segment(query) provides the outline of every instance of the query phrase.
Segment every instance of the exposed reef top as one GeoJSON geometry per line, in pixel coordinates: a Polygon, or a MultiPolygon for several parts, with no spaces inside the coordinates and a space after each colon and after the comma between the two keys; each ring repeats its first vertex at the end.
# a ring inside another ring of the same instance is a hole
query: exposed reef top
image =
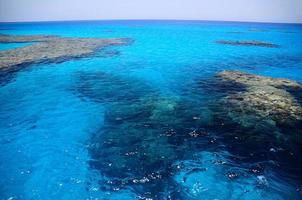
{"type": "Polygon", "coordinates": [[[219,73],[218,72],[217,77],[223,79],[223,80],[232,81],[251,87],[252,86],[271,86],[279,88],[298,88],[302,89],[302,85],[300,84],[296,81],[291,80],[282,78],[275,78],[263,76],[260,76],[252,74],[242,72],[238,71],[223,71],[219,73]]]}
{"type": "Polygon", "coordinates": [[[27,36],[12,35],[0,34],[0,42],[3,43],[19,43],[36,42],[45,42],[49,40],[50,39],[54,39],[59,37],[48,35],[25,35],[27,36]]]}
{"type": "Polygon", "coordinates": [[[293,96],[291,92],[302,92],[302,85],[295,81],[286,79],[274,78],[250,74],[237,71],[224,71],[217,74],[219,80],[242,85],[246,90],[234,93],[230,93],[223,99],[223,103],[226,104],[233,119],[244,126],[247,124],[255,124],[255,119],[258,120],[272,121],[278,126],[283,126],[290,127],[302,122],[302,108],[297,99],[293,96]],[[250,116],[247,118],[252,119],[253,123],[244,123],[250,120],[246,120],[243,124],[242,119],[246,116],[250,116]],[[253,119],[250,117],[253,116],[253,119]]]}
{"type": "Polygon", "coordinates": [[[222,44],[238,46],[253,46],[264,47],[273,48],[277,48],[280,46],[272,43],[260,41],[253,40],[239,41],[232,41],[224,40],[220,40],[215,42],[218,42],[216,43],[222,44]]]}
{"type": "Polygon", "coordinates": [[[131,40],[127,39],[110,39],[88,38],[69,38],[53,36],[44,35],[28,36],[20,36],[0,35],[0,42],[5,43],[28,42],[36,42],[35,44],[15,49],[0,51],[0,69],[3,69],[18,65],[31,63],[45,61],[52,61],[69,59],[73,58],[77,58],[89,55],[99,49],[107,46],[127,44],[131,40]]]}

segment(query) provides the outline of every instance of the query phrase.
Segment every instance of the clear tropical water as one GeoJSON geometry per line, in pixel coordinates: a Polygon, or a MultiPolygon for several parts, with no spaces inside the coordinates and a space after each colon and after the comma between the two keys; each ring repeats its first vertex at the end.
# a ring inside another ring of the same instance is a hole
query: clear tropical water
{"type": "Polygon", "coordinates": [[[21,47],[28,46],[26,45],[31,45],[31,43],[0,43],[0,50],[7,50],[21,47]]]}
{"type": "MultiPolygon", "coordinates": [[[[244,142],[225,139],[224,135],[229,129],[210,127],[211,116],[208,106],[217,96],[210,82],[215,74],[223,70],[234,69],[261,75],[287,78],[302,82],[302,25],[178,21],[99,21],[97,22],[65,22],[0,24],[1,33],[23,35],[41,34],[67,36],[71,37],[132,38],[135,42],[130,45],[107,48],[90,57],[58,63],[47,63],[33,64],[12,72],[1,72],[0,103],[0,199],[183,199],[242,199],[247,200],[270,199],[301,199],[302,182],[301,171],[302,156],[300,149],[292,149],[289,143],[282,147],[287,151],[278,152],[273,144],[246,146],[244,142]],[[216,40],[259,40],[279,44],[280,48],[232,46],[217,44],[216,40]]],[[[15,44],[1,44],[0,50],[20,47],[15,44]]]]}

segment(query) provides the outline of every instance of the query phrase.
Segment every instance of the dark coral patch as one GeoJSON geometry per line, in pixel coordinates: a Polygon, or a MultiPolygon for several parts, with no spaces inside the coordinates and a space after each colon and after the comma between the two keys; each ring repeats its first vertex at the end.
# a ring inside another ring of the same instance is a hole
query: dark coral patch
{"type": "Polygon", "coordinates": [[[221,44],[237,46],[250,46],[263,47],[272,48],[276,48],[280,47],[279,45],[267,42],[253,40],[239,41],[234,41],[222,40],[218,40],[220,41],[216,41],[216,43],[221,44]]]}

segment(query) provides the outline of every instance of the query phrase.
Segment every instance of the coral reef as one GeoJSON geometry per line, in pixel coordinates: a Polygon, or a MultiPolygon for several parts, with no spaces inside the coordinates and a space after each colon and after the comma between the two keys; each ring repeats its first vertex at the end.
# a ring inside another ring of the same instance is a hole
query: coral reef
{"type": "Polygon", "coordinates": [[[212,116],[211,121],[207,124],[209,128],[218,131],[229,152],[238,156],[238,162],[248,164],[258,163],[264,160],[272,160],[272,163],[264,164],[290,174],[289,176],[296,176],[300,174],[302,168],[301,164],[302,142],[302,108],[301,104],[302,90],[302,85],[295,81],[287,79],[262,76],[236,71],[222,71],[215,76],[212,85],[213,97],[217,97],[209,105],[210,112],[212,116]],[[294,165],[295,168],[289,167],[294,165]]]}
{"type": "MultiPolygon", "coordinates": [[[[149,198],[154,197],[167,189],[166,185],[176,184],[171,178],[177,171],[174,163],[186,159],[192,159],[196,152],[202,151],[206,148],[216,148],[223,139],[223,144],[232,154],[237,155],[241,162],[248,162],[253,170],[254,161],[259,162],[263,157],[263,151],[273,154],[286,146],[271,146],[269,142],[280,141],[300,141],[299,131],[289,131],[301,126],[301,106],[292,93],[301,90],[301,85],[295,81],[259,76],[236,71],[224,71],[216,75],[215,80],[220,83],[224,91],[222,95],[209,96],[212,102],[208,108],[182,96],[166,96],[155,90],[147,84],[138,79],[124,77],[102,72],[94,73],[79,73],[75,90],[77,95],[81,98],[99,103],[105,107],[104,120],[99,130],[94,133],[89,141],[88,150],[91,157],[90,167],[101,173],[105,180],[98,180],[103,191],[121,190],[131,185],[136,193],[149,198]],[[252,159],[241,159],[253,155],[252,159]],[[236,139],[231,141],[227,138],[236,139]],[[211,130],[216,131],[214,135],[211,130]]],[[[217,84],[209,83],[209,89],[220,94],[220,89],[213,89],[217,84]]],[[[232,179],[238,176],[231,171],[227,176],[232,179]]],[[[289,157],[285,154],[284,159],[275,160],[284,162],[289,157]]],[[[288,163],[293,162],[289,158],[288,163]]]]}
{"type": "Polygon", "coordinates": [[[262,47],[273,48],[277,48],[281,46],[272,43],[260,41],[253,40],[239,41],[232,41],[222,40],[218,40],[220,41],[216,41],[216,43],[221,44],[229,45],[240,46],[253,46],[262,47]]]}
{"type": "Polygon", "coordinates": [[[160,164],[164,167],[168,166],[167,162],[171,162],[176,154],[169,144],[168,138],[163,134],[177,123],[175,117],[176,99],[170,98],[161,98],[148,86],[138,81],[129,80],[108,74],[104,73],[99,73],[95,74],[79,74],[79,84],[77,90],[84,97],[100,103],[104,104],[106,108],[104,126],[100,132],[96,134],[92,141],[91,154],[94,159],[90,164],[97,169],[101,168],[103,172],[109,175],[119,174],[120,177],[129,178],[129,173],[142,178],[147,171],[151,169],[159,169],[156,167],[152,167],[160,164]]]}
{"type": "MultiPolygon", "coordinates": [[[[302,85],[294,81],[286,79],[281,79],[254,75],[237,71],[224,71],[217,74],[217,78],[224,82],[236,84],[241,84],[245,89],[245,91],[241,91],[230,94],[221,101],[230,109],[231,114],[239,119],[247,115],[251,115],[260,120],[268,119],[277,125],[290,127],[302,122],[302,108],[300,104],[290,92],[291,91],[302,91],[302,85]]],[[[244,126],[248,124],[254,124],[252,123],[241,124],[244,126]]]]}
{"type": "MultiPolygon", "coordinates": [[[[283,151],[292,152],[302,152],[301,146],[302,144],[302,109],[300,96],[302,96],[302,85],[295,81],[279,78],[274,78],[262,76],[236,71],[222,71],[215,76],[216,88],[215,93],[219,93],[218,98],[209,105],[212,116],[212,121],[207,125],[216,130],[221,130],[225,142],[230,143],[229,150],[244,157],[247,156],[258,154],[260,160],[266,154],[273,154],[269,151],[269,147],[275,147],[283,151]]],[[[288,159],[288,155],[283,157],[288,159]]]]}
{"type": "Polygon", "coordinates": [[[64,60],[68,59],[77,58],[89,55],[99,49],[102,48],[113,45],[119,45],[126,44],[131,40],[127,39],[110,39],[88,38],[69,38],[53,36],[45,36],[41,35],[33,36],[20,36],[0,35],[0,42],[4,43],[29,42],[34,42],[34,44],[20,48],[12,49],[10,50],[0,51],[0,69],[6,69],[18,65],[47,61],[51,62],[59,60],[64,60]]]}
{"type": "MultiPolygon", "coordinates": [[[[110,191],[116,188],[122,189],[124,187],[131,185],[140,193],[141,187],[151,193],[143,196],[153,196],[166,189],[166,183],[173,184],[171,178],[173,171],[172,166],[174,162],[181,159],[187,154],[192,155],[185,149],[193,150],[194,144],[187,141],[198,141],[204,133],[197,129],[198,119],[194,119],[191,112],[187,110],[181,105],[179,97],[162,95],[151,87],[140,80],[101,72],[91,74],[79,73],[76,91],[83,98],[100,103],[105,107],[104,122],[100,129],[91,138],[89,144],[89,152],[91,156],[90,167],[99,171],[103,176],[115,181],[109,183],[105,182],[99,183],[103,188],[110,191]]],[[[202,143],[196,142],[199,146],[202,143]]]]}

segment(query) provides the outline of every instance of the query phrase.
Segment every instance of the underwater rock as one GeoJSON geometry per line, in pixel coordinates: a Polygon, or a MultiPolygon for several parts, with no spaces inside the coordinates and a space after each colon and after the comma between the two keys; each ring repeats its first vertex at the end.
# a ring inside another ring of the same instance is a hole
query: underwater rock
{"type": "Polygon", "coordinates": [[[216,41],[216,43],[228,45],[241,46],[253,46],[264,47],[273,48],[277,48],[280,46],[272,43],[271,43],[260,41],[253,40],[241,41],[232,41],[222,40],[218,40],[220,41],[216,41]]]}
{"type": "Polygon", "coordinates": [[[78,58],[89,55],[101,48],[113,45],[121,45],[129,43],[131,41],[128,39],[110,39],[88,38],[69,38],[53,36],[45,36],[41,35],[33,36],[20,36],[0,35],[0,42],[4,43],[27,42],[34,42],[34,44],[27,46],[10,50],[0,51],[0,69],[4,69],[19,65],[38,62],[46,61],[51,62],[75,58],[78,58]]]}

